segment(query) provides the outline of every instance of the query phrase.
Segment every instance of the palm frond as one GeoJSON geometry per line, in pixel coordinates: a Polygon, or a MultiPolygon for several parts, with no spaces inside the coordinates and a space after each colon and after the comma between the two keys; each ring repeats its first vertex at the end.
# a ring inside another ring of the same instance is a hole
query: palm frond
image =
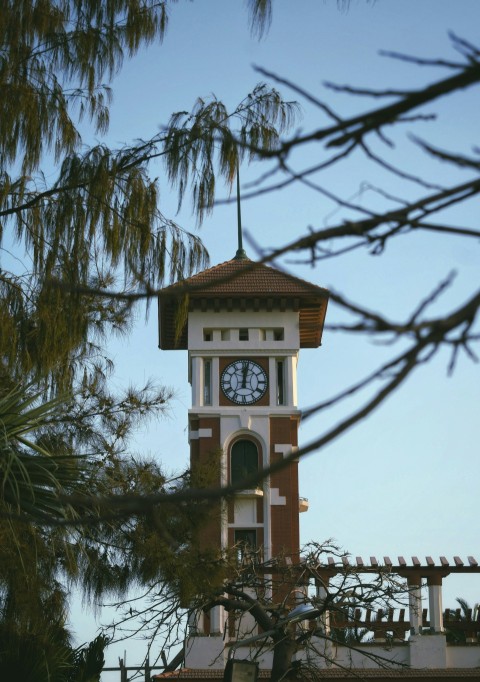
{"type": "Polygon", "coordinates": [[[52,453],[41,439],[42,429],[46,427],[60,405],[64,402],[65,398],[59,397],[42,403],[40,393],[31,392],[28,387],[17,387],[0,396],[0,507],[4,513],[25,514],[34,520],[57,519],[69,516],[74,512],[61,499],[60,494],[77,486],[83,481],[86,458],[63,452],[52,453]]]}

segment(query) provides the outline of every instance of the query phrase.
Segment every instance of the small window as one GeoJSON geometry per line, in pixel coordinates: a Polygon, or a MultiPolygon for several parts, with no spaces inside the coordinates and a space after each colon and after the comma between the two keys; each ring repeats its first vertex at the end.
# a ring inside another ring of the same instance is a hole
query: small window
{"type": "Polygon", "coordinates": [[[205,359],[203,362],[204,377],[203,404],[206,405],[212,405],[212,361],[209,359],[205,359]]]}
{"type": "Polygon", "coordinates": [[[237,554],[237,560],[240,562],[249,559],[255,558],[257,551],[257,535],[256,530],[252,529],[245,530],[235,530],[234,535],[234,542],[236,546],[237,554]]]}
{"type": "Polygon", "coordinates": [[[248,328],[240,328],[239,331],[239,340],[242,341],[248,341],[249,339],[249,332],[248,328]]]}
{"type": "Polygon", "coordinates": [[[285,360],[278,360],[276,363],[277,394],[277,405],[286,405],[285,386],[285,360]]]}
{"type": "Polygon", "coordinates": [[[212,341],[213,336],[212,331],[211,329],[204,329],[203,332],[203,337],[204,341],[208,342],[212,341]]]}
{"type": "Polygon", "coordinates": [[[259,338],[261,341],[265,341],[267,337],[266,330],[267,329],[259,329],[259,338]]]}
{"type": "Polygon", "coordinates": [[[229,341],[231,337],[230,334],[230,329],[222,329],[221,332],[221,340],[224,341],[229,341]]]}
{"type": "Polygon", "coordinates": [[[277,328],[279,329],[274,329],[274,340],[277,341],[283,341],[284,339],[284,329],[282,328],[277,328]]]}

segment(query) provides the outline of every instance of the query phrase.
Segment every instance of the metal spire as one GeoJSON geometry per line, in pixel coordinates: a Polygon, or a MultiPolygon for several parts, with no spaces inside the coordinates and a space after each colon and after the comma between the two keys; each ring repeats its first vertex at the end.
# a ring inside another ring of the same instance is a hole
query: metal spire
{"type": "Polygon", "coordinates": [[[240,199],[240,191],[239,168],[239,164],[237,164],[237,217],[238,239],[238,248],[235,255],[234,259],[239,260],[244,260],[249,258],[243,248],[242,237],[241,212],[240,199]]]}

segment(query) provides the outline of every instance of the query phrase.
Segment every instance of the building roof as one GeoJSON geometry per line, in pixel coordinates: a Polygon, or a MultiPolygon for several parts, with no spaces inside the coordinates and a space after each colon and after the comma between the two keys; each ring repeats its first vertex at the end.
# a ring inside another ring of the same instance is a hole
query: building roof
{"type": "MultiPolygon", "coordinates": [[[[418,669],[393,667],[389,668],[354,668],[350,670],[342,668],[318,668],[319,678],[337,680],[346,679],[366,680],[371,679],[380,682],[384,680],[433,679],[443,679],[447,682],[465,679],[478,679],[479,673],[479,668],[430,668],[418,669]]],[[[160,673],[152,678],[159,680],[202,680],[202,681],[223,679],[225,671],[216,669],[181,669],[168,673],[160,673]]],[[[259,673],[259,679],[270,679],[270,671],[261,669],[259,673]]]]}
{"type": "Polygon", "coordinates": [[[316,347],[320,345],[329,292],[323,288],[269,266],[246,259],[241,260],[233,259],[205,270],[187,279],[165,288],[159,293],[159,321],[160,327],[159,346],[164,349],[184,349],[188,347],[186,318],[180,328],[177,334],[179,315],[183,303],[188,295],[188,310],[294,310],[300,313],[300,347],[316,347]]]}
{"type": "MultiPolygon", "coordinates": [[[[180,680],[187,679],[192,680],[199,679],[203,680],[214,679],[223,679],[224,675],[224,669],[214,669],[210,668],[206,669],[194,669],[182,668],[177,670],[166,673],[160,673],[153,676],[153,679],[163,680],[180,679],[180,680]]],[[[270,679],[270,670],[259,670],[258,678],[270,679]]]]}
{"type": "Polygon", "coordinates": [[[192,297],[197,294],[216,296],[259,295],[286,295],[319,294],[328,295],[327,290],[312,284],[302,279],[290,275],[270,266],[247,259],[239,260],[233,259],[207,269],[181,282],[176,283],[162,290],[161,295],[168,294],[186,289],[192,297]]]}

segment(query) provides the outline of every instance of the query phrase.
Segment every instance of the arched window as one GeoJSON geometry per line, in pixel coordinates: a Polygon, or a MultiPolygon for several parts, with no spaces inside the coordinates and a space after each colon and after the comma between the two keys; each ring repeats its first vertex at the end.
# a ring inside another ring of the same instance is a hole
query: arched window
{"type": "Polygon", "coordinates": [[[248,477],[253,475],[258,472],[258,449],[254,442],[250,440],[238,440],[233,445],[231,449],[231,457],[230,461],[231,471],[231,480],[232,484],[238,483],[248,477]]]}

